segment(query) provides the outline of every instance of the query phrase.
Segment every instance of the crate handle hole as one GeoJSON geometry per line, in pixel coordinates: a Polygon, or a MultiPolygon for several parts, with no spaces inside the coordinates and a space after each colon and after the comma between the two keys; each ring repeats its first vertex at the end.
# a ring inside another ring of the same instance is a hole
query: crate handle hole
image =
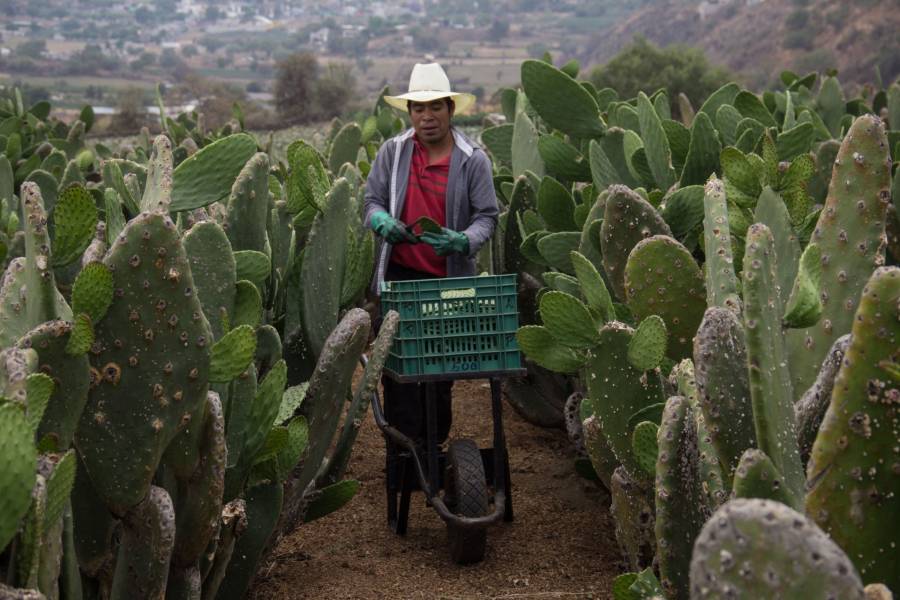
{"type": "Polygon", "coordinates": [[[442,290],[440,294],[441,300],[468,298],[472,298],[476,296],[476,292],[475,288],[467,288],[463,289],[442,290]]]}

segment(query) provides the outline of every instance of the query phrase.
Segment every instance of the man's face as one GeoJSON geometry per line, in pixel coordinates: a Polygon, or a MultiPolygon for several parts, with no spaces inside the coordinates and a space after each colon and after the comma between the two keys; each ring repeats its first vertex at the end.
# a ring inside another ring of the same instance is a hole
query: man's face
{"type": "Polygon", "coordinates": [[[409,109],[412,124],[416,134],[421,141],[426,144],[437,144],[444,140],[449,133],[451,117],[453,113],[445,99],[438,99],[427,103],[411,102],[409,109]]]}

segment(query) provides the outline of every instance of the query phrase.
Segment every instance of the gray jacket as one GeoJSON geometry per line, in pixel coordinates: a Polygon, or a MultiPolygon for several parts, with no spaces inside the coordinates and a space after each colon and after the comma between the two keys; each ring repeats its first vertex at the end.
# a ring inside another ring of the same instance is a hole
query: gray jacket
{"type": "MultiPolygon", "coordinates": [[[[446,193],[446,228],[464,233],[469,241],[469,256],[453,254],[447,257],[447,273],[449,277],[473,276],[476,268],[475,256],[484,243],[489,240],[495,228],[499,211],[493,183],[491,162],[483,150],[455,128],[451,128],[455,143],[451,156],[446,193]]],[[[413,128],[385,141],[380,148],[367,178],[365,200],[365,224],[369,228],[371,216],[378,211],[385,211],[399,220],[404,205],[413,150],[413,128]]],[[[380,285],[384,278],[392,246],[380,238],[375,254],[376,262],[372,285],[375,294],[380,295],[380,285]]]]}

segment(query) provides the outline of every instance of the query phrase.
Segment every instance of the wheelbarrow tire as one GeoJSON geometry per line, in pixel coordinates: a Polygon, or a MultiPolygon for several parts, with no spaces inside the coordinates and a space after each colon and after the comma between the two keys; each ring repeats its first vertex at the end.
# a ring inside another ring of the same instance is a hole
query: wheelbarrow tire
{"type": "MultiPolygon", "coordinates": [[[[473,440],[466,439],[451,441],[448,448],[445,481],[445,500],[456,515],[467,517],[479,517],[487,515],[489,510],[489,496],[484,467],[479,449],[473,440]]],[[[451,556],[456,564],[466,564],[480,562],[484,558],[486,543],[486,528],[467,529],[448,523],[448,539],[451,556]]]]}

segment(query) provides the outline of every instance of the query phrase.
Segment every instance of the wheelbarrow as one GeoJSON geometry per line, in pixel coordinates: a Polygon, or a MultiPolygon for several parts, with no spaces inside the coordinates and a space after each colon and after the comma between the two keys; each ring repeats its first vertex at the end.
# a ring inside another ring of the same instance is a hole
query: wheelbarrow
{"type": "Polygon", "coordinates": [[[515,338],[518,321],[515,275],[384,282],[382,288],[382,310],[395,309],[400,313],[399,328],[384,373],[398,383],[421,383],[425,389],[425,438],[423,447],[388,422],[376,392],[372,405],[376,423],[385,436],[389,451],[396,450],[397,469],[387,468],[386,485],[388,526],[399,535],[406,535],[412,491],[423,491],[427,505],[434,509],[447,526],[449,550],[453,561],[459,564],[479,562],[484,559],[488,526],[502,521],[512,522],[513,512],[508,456],[502,420],[501,381],[503,377],[525,376],[515,338]],[[493,447],[481,448],[472,439],[451,439],[443,452],[438,438],[436,382],[486,378],[490,382],[493,447]]]}

